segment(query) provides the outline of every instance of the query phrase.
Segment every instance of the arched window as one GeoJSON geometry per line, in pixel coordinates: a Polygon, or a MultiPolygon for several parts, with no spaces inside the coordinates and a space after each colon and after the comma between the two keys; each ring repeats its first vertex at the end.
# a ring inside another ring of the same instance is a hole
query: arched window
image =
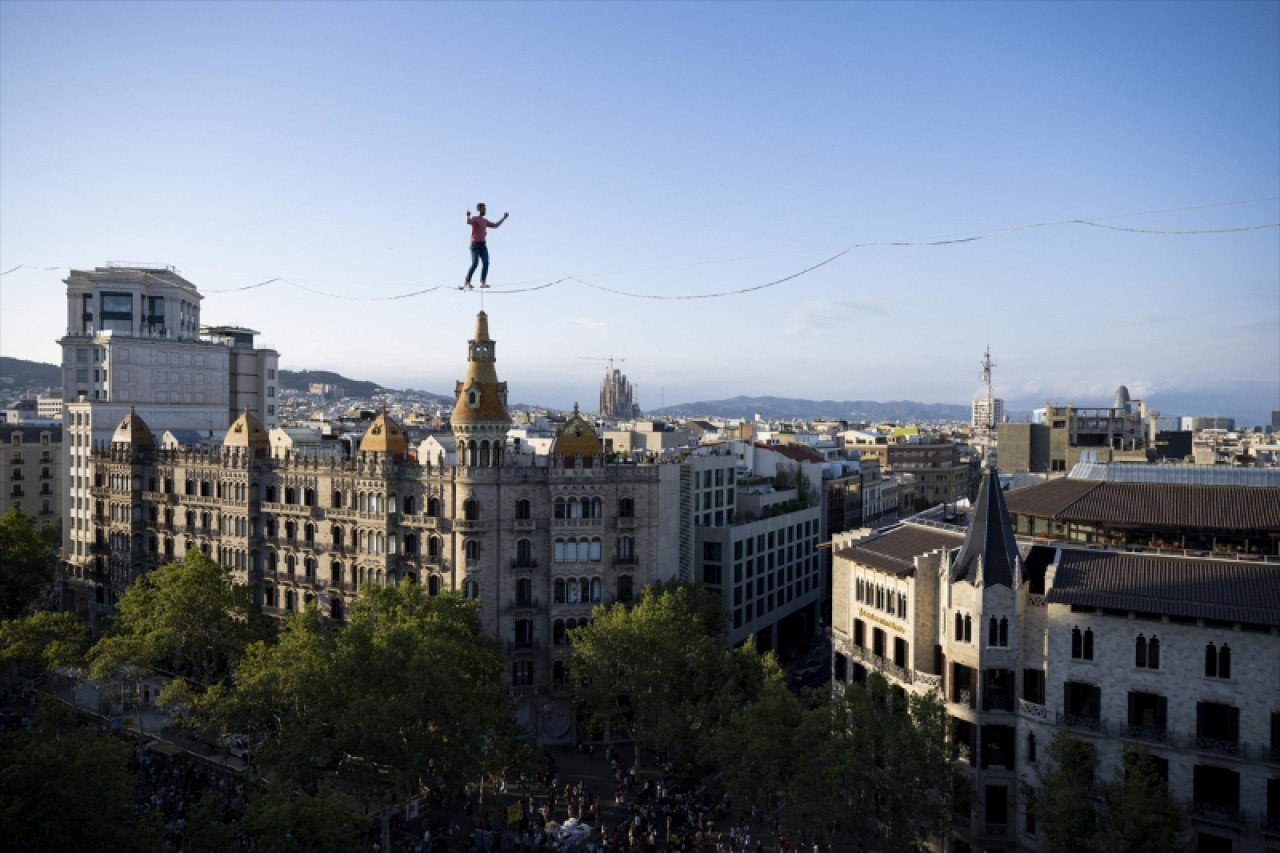
{"type": "Polygon", "coordinates": [[[416,506],[415,496],[411,495],[407,495],[402,497],[402,510],[403,514],[408,515],[414,514],[416,506]]]}
{"type": "Polygon", "coordinates": [[[966,614],[964,618],[964,642],[968,643],[972,643],[972,620],[970,615],[966,614]]]}
{"type": "Polygon", "coordinates": [[[1071,655],[1072,659],[1081,659],[1083,655],[1083,635],[1078,627],[1073,627],[1071,634],[1071,655]]]}
{"type": "Polygon", "coordinates": [[[633,581],[631,575],[619,575],[617,579],[617,599],[621,602],[628,603],[632,601],[633,597],[633,581]]]}
{"type": "Polygon", "coordinates": [[[426,507],[426,515],[430,517],[439,517],[441,514],[441,503],[439,499],[435,497],[432,497],[427,500],[426,507]]]}
{"type": "Polygon", "coordinates": [[[590,544],[589,559],[593,562],[600,562],[602,559],[602,540],[598,537],[591,539],[590,544]]]}
{"type": "Polygon", "coordinates": [[[1148,660],[1148,646],[1147,641],[1144,635],[1139,634],[1135,642],[1135,666],[1139,668],[1146,668],[1148,660]]]}
{"type": "Polygon", "coordinates": [[[468,599],[478,599],[480,596],[480,589],[478,581],[471,579],[467,579],[464,583],[464,596],[468,599]]]}
{"type": "Polygon", "coordinates": [[[305,525],[304,536],[305,542],[309,545],[314,544],[315,540],[315,528],[312,523],[308,523],[305,525]]]}
{"type": "Polygon", "coordinates": [[[295,592],[291,589],[286,589],[285,596],[285,602],[284,609],[292,613],[295,609],[295,592]]]}
{"type": "Polygon", "coordinates": [[[635,511],[634,500],[629,497],[619,499],[618,512],[619,517],[629,518],[634,517],[635,511]]]}
{"type": "Polygon", "coordinates": [[[1027,763],[1036,763],[1037,759],[1037,745],[1036,738],[1034,733],[1028,733],[1027,742],[1027,763]]]}
{"type": "Polygon", "coordinates": [[[330,617],[335,620],[343,620],[343,602],[341,597],[336,596],[331,599],[330,606],[330,617]]]}
{"type": "Polygon", "coordinates": [[[290,520],[285,522],[285,538],[291,541],[296,539],[296,523],[290,520]]]}
{"type": "Polygon", "coordinates": [[[557,660],[553,662],[553,684],[560,686],[564,685],[566,682],[565,665],[563,660],[557,660]]]}
{"type": "Polygon", "coordinates": [[[954,618],[954,638],[956,642],[963,642],[963,617],[961,613],[957,611],[954,618]]]}
{"type": "Polygon", "coordinates": [[[988,642],[988,646],[998,646],[999,644],[998,620],[993,616],[989,619],[988,642]]]}
{"type": "Polygon", "coordinates": [[[480,545],[478,540],[474,539],[468,539],[464,546],[464,553],[467,560],[478,560],[480,555],[480,545]]]}
{"type": "Polygon", "coordinates": [[[533,552],[533,543],[527,539],[519,539],[516,544],[516,565],[520,567],[529,567],[534,565],[533,552]]]}
{"type": "Polygon", "coordinates": [[[513,664],[512,677],[513,686],[528,686],[533,684],[533,663],[530,661],[518,661],[513,664]]]}
{"type": "Polygon", "coordinates": [[[1159,669],[1160,665],[1159,654],[1159,641],[1157,637],[1153,636],[1147,643],[1147,666],[1151,669],[1159,669]]]}
{"type": "Polygon", "coordinates": [[[344,498],[342,490],[334,490],[332,494],[332,508],[339,509],[343,508],[343,500],[344,498]]]}
{"type": "Polygon", "coordinates": [[[334,560],[330,564],[330,576],[332,586],[341,588],[344,578],[344,569],[343,565],[340,561],[334,560]]]}
{"type": "Polygon", "coordinates": [[[553,544],[553,558],[556,563],[562,563],[567,561],[567,552],[565,540],[560,539],[556,539],[553,544]]]}
{"type": "Polygon", "coordinates": [[[516,604],[519,606],[528,607],[533,605],[532,582],[529,578],[519,578],[516,584],[516,604]]]}
{"type": "Polygon", "coordinates": [[[593,578],[590,582],[590,600],[594,603],[598,603],[602,601],[602,582],[600,578],[593,578]]]}
{"type": "Polygon", "coordinates": [[[313,557],[307,556],[304,561],[304,570],[307,580],[316,580],[316,561],[313,557]]]}
{"type": "Polygon", "coordinates": [[[315,505],[316,501],[314,489],[306,488],[303,494],[303,499],[304,505],[310,507],[315,505]]]}
{"type": "Polygon", "coordinates": [[[473,499],[468,499],[463,503],[464,515],[465,520],[472,521],[479,520],[480,507],[478,502],[473,499]]]}
{"type": "Polygon", "coordinates": [[[567,603],[577,603],[581,602],[581,588],[575,579],[570,579],[567,584],[567,603]]]}
{"type": "Polygon", "coordinates": [[[564,620],[557,619],[553,621],[552,640],[552,644],[558,646],[565,645],[567,641],[565,626],[564,620]]]}
{"type": "Polygon", "coordinates": [[[531,517],[531,502],[525,499],[521,499],[516,502],[515,507],[515,516],[516,520],[529,520],[531,517]]]}
{"type": "Polygon", "coordinates": [[[553,584],[553,599],[555,603],[565,603],[566,599],[566,585],[565,580],[561,578],[557,578],[553,584]]]}
{"type": "Polygon", "coordinates": [[[561,520],[568,518],[567,504],[564,498],[560,497],[557,497],[554,502],[554,519],[561,520]]]}
{"type": "Polygon", "coordinates": [[[285,556],[286,573],[291,576],[295,574],[296,563],[296,559],[294,555],[290,553],[285,556]]]}
{"type": "Polygon", "coordinates": [[[276,573],[278,570],[278,554],[274,551],[267,551],[267,571],[270,573],[276,573]]]}
{"type": "Polygon", "coordinates": [[[412,556],[416,556],[418,552],[418,543],[417,536],[411,533],[407,533],[404,538],[404,551],[406,555],[412,556]]]}
{"type": "Polygon", "coordinates": [[[1224,644],[1218,655],[1218,673],[1217,677],[1228,680],[1231,676],[1231,651],[1229,645],[1224,644]]]}
{"type": "MultiPolygon", "coordinates": [[[[1009,625],[1007,617],[1001,617],[1000,622],[1000,640],[999,645],[1005,647],[1009,647],[1009,625]]],[[[900,615],[905,616],[905,612],[900,615]]],[[[905,605],[903,609],[905,610],[905,605]]]]}
{"type": "Polygon", "coordinates": [[[432,559],[438,559],[441,554],[441,539],[436,536],[431,536],[428,541],[428,557],[432,559]]]}
{"type": "Polygon", "coordinates": [[[1085,660],[1094,660],[1093,635],[1092,628],[1087,628],[1084,633],[1083,642],[1083,656],[1085,660]]]}
{"type": "Polygon", "coordinates": [[[601,519],[603,516],[603,501],[599,496],[591,499],[591,519],[601,519]]]}
{"type": "Polygon", "coordinates": [[[435,574],[430,574],[428,580],[428,594],[431,596],[435,596],[440,594],[441,584],[441,579],[439,575],[435,574]]]}

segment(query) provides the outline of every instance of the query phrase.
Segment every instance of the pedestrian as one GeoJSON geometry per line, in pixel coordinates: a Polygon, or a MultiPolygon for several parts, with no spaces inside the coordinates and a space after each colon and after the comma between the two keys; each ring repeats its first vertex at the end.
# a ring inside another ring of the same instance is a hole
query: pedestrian
{"type": "Polygon", "coordinates": [[[509,213],[504,212],[502,218],[496,222],[489,221],[486,217],[486,205],[482,203],[477,203],[477,215],[473,217],[470,210],[467,211],[466,222],[471,228],[471,265],[468,271],[464,285],[467,290],[472,288],[472,278],[478,264],[482,264],[480,273],[481,281],[480,288],[487,288],[487,277],[490,261],[487,247],[486,234],[488,228],[498,228],[509,217],[509,213]]]}

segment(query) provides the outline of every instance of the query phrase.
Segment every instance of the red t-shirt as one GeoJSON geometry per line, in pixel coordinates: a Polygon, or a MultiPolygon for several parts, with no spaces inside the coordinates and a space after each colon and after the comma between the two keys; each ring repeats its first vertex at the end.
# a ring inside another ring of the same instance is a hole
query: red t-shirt
{"type": "Polygon", "coordinates": [[[471,242],[486,242],[486,230],[491,227],[495,227],[495,224],[483,217],[479,216],[469,217],[467,221],[472,230],[471,237],[471,242]]]}

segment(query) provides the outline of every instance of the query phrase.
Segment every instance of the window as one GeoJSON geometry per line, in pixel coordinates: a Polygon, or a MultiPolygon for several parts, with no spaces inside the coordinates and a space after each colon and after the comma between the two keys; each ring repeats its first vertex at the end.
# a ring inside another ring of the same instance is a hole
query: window
{"type": "Polygon", "coordinates": [[[1229,645],[1225,644],[1219,649],[1214,643],[1208,643],[1205,650],[1205,676],[1212,678],[1230,679],[1231,675],[1231,654],[1229,645]]]}
{"type": "Polygon", "coordinates": [[[1148,639],[1140,633],[1135,642],[1135,664],[1136,668],[1159,669],[1159,640],[1155,637],[1148,639]]]}
{"type": "Polygon", "coordinates": [[[512,677],[512,682],[514,686],[530,686],[533,682],[533,664],[529,661],[518,661],[513,664],[512,677]]]}
{"type": "Polygon", "coordinates": [[[1035,733],[1028,733],[1026,744],[1026,748],[1027,762],[1033,764],[1037,762],[1037,743],[1035,733]]]}
{"type": "Polygon", "coordinates": [[[515,507],[515,518],[518,520],[529,520],[531,517],[531,506],[530,501],[522,499],[517,501],[515,507]]]}
{"type": "Polygon", "coordinates": [[[465,558],[468,560],[478,560],[480,555],[480,544],[478,540],[470,539],[465,542],[464,549],[465,558]]]}
{"type": "Polygon", "coordinates": [[[998,620],[994,616],[989,619],[988,641],[988,645],[994,647],[1008,647],[1008,621],[1006,617],[1002,617],[998,620]]]}
{"type": "Polygon", "coordinates": [[[964,626],[963,617],[960,612],[956,612],[954,619],[955,624],[954,629],[954,638],[956,642],[963,642],[964,626]]]}
{"type": "Polygon", "coordinates": [[[1093,638],[1092,628],[1088,628],[1082,633],[1078,627],[1073,627],[1071,638],[1071,659],[1090,661],[1094,659],[1093,638]]]}
{"type": "Polygon", "coordinates": [[[622,602],[627,603],[631,602],[633,598],[633,585],[632,576],[628,575],[619,575],[617,579],[617,599],[622,602]]]}
{"type": "Polygon", "coordinates": [[[964,642],[968,643],[972,642],[972,620],[970,615],[966,614],[964,617],[964,642]]]}

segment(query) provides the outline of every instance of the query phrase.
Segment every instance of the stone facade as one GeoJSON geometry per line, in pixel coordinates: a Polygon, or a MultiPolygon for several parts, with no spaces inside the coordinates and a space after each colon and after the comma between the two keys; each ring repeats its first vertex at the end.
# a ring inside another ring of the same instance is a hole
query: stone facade
{"type": "Polygon", "coordinates": [[[969,528],[908,521],[886,531],[852,534],[833,543],[833,640],[837,688],[879,671],[896,689],[920,693],[938,690],[946,701],[961,766],[974,783],[973,810],[956,815],[954,835],[939,844],[943,850],[1042,850],[1044,841],[1035,824],[1033,792],[1047,747],[1060,727],[1094,744],[1105,779],[1122,770],[1126,748],[1147,747],[1187,815],[1193,849],[1246,853],[1280,848],[1280,579],[1269,566],[1226,560],[1198,560],[1014,541],[993,472],[986,478],[969,528]]]}

